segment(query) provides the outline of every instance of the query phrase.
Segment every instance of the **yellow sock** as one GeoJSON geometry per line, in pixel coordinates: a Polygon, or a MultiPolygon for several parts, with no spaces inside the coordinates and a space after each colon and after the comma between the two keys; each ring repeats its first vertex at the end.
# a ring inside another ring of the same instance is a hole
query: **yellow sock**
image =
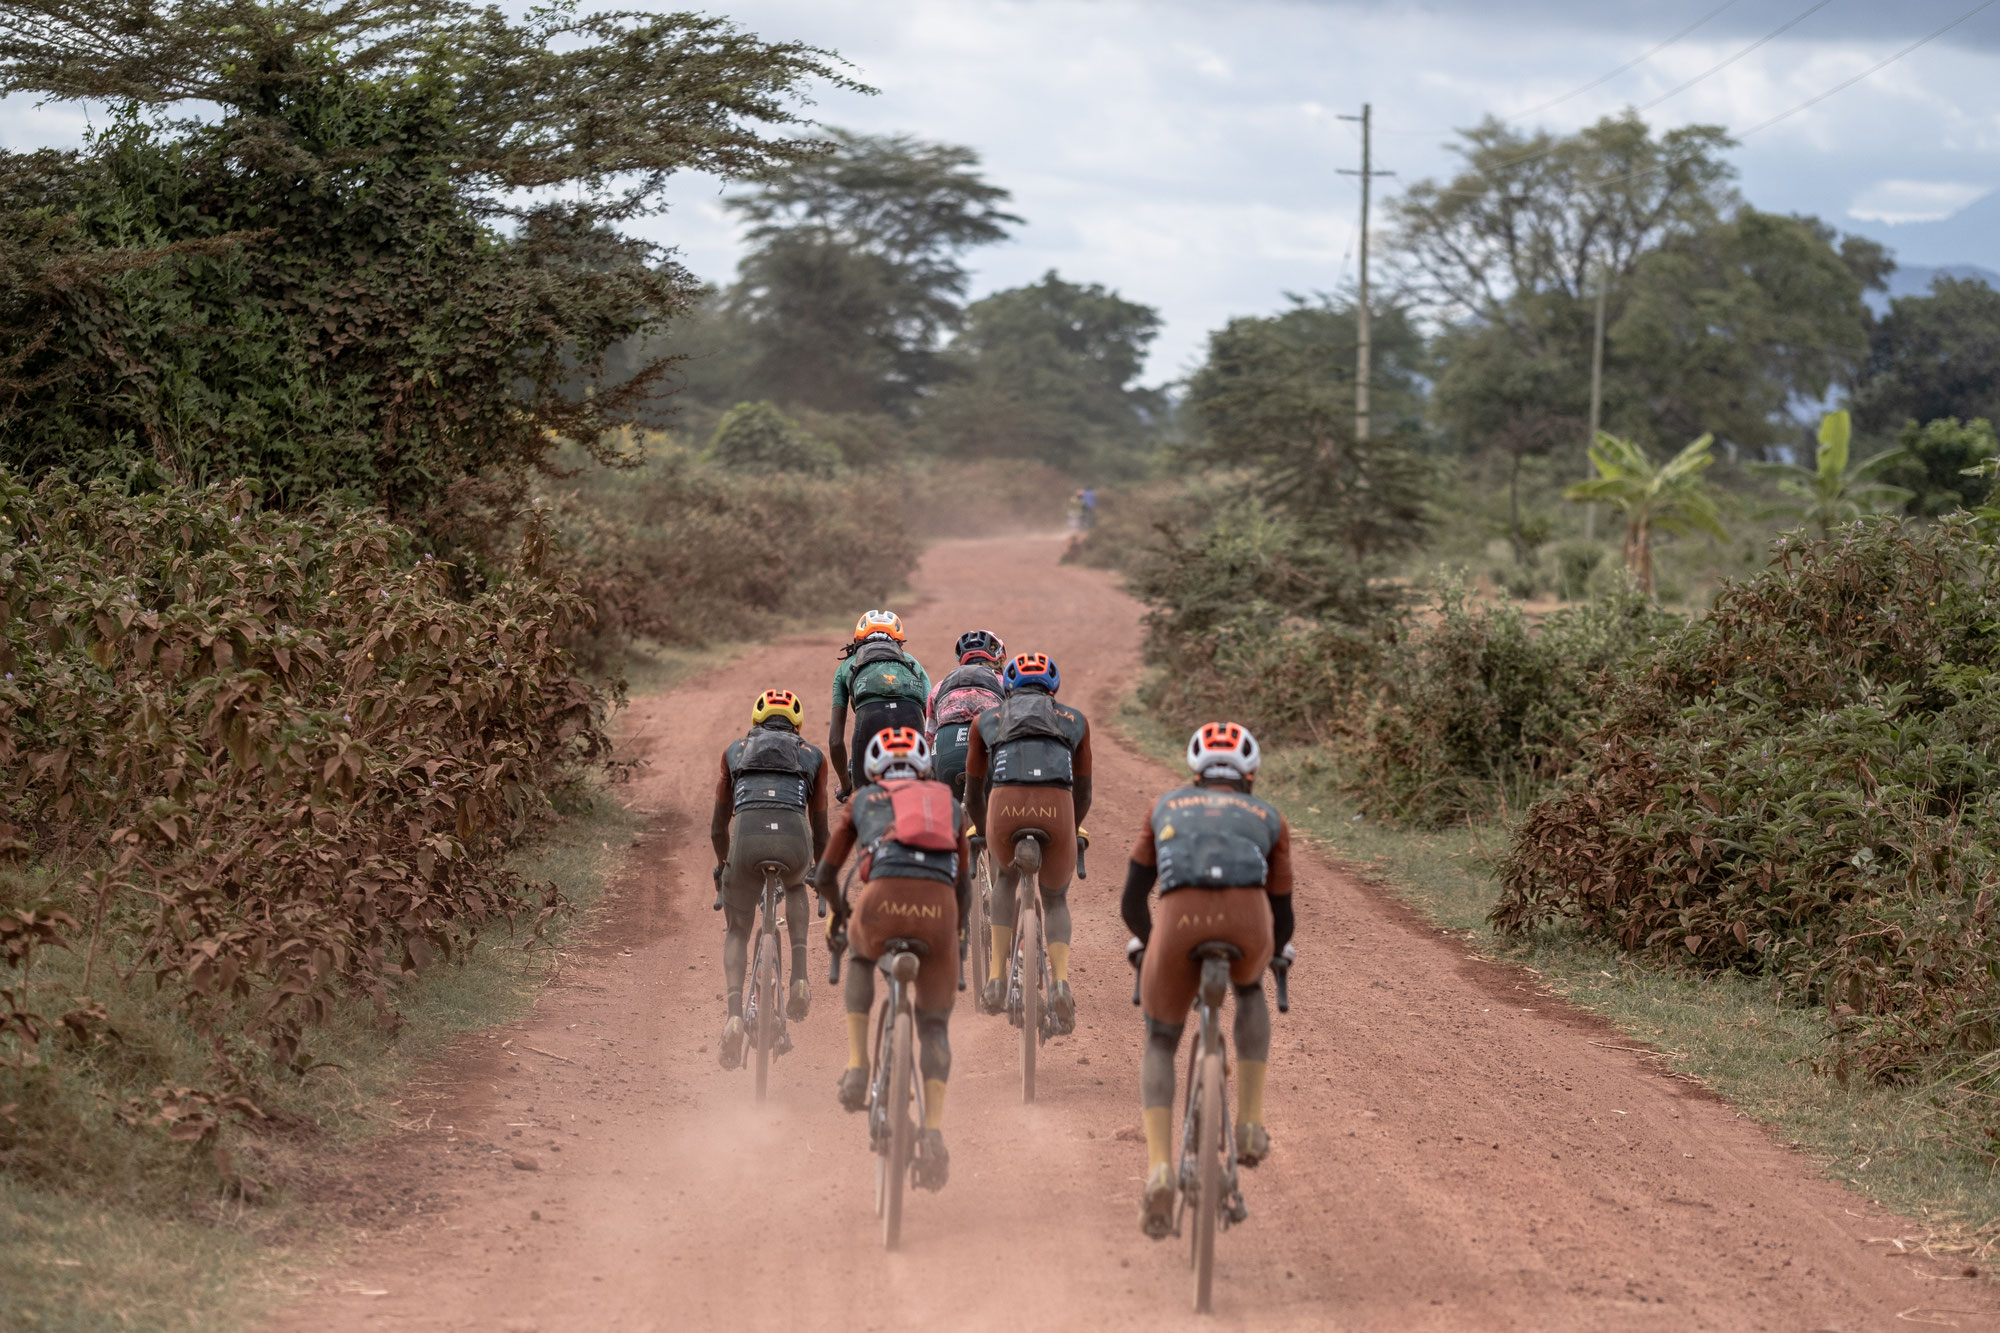
{"type": "Polygon", "coordinates": [[[929,1130],[940,1129],[943,1116],[947,1085],[944,1081],[926,1078],[924,1082],[925,1106],[923,1120],[923,1128],[929,1130]]]}
{"type": "Polygon", "coordinates": [[[849,1047],[847,1069],[865,1069],[867,1065],[867,1031],[870,1014],[856,1013],[848,1012],[846,1016],[849,1047]]]}
{"type": "Polygon", "coordinates": [[[990,929],[991,943],[990,978],[996,980],[1003,978],[1006,974],[1013,944],[1013,933],[1011,929],[993,925],[990,929]]]}
{"type": "Polygon", "coordinates": [[[1262,1125],[1263,1121],[1262,1104],[1267,1071],[1267,1061],[1239,1060],[1237,1074],[1240,1097],[1239,1122],[1262,1125]]]}
{"type": "Polygon", "coordinates": [[[1167,1165],[1170,1156],[1171,1107],[1144,1107],[1143,1112],[1144,1131],[1147,1144],[1149,1174],[1153,1168],[1167,1165]]]}
{"type": "Polygon", "coordinates": [[[1051,941],[1047,945],[1047,952],[1053,981],[1067,981],[1070,947],[1068,943],[1051,941]]]}

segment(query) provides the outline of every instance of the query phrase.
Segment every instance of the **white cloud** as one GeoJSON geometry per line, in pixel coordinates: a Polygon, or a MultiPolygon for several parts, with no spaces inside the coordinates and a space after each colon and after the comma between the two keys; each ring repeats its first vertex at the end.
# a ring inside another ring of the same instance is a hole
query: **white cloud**
{"type": "Polygon", "coordinates": [[[1853,218],[1892,225],[1908,223],[1943,221],[1992,192],[1994,186],[1951,181],[1929,181],[1886,179],[1875,183],[1862,192],[1849,207],[1848,215],[1853,218]]]}

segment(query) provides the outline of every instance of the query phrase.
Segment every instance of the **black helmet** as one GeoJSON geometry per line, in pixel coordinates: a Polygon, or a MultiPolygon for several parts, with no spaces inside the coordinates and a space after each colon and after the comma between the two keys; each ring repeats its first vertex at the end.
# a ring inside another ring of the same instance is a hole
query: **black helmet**
{"type": "Polygon", "coordinates": [[[984,630],[971,630],[958,637],[955,650],[959,661],[963,663],[974,657],[983,657],[988,663],[997,667],[1005,658],[1005,648],[1003,643],[996,635],[984,630]]]}

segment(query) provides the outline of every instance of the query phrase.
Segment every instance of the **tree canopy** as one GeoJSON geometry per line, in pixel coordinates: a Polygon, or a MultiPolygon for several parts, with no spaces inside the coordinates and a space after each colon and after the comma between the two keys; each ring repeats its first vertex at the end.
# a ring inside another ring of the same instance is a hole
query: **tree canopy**
{"type": "Polygon", "coordinates": [[[20,469],[181,479],[254,478],[281,504],[340,490],[407,512],[423,511],[462,478],[522,478],[566,436],[591,448],[659,384],[663,363],[635,365],[622,383],[603,376],[607,349],[687,308],[698,288],[659,248],[623,238],[614,225],[658,203],[661,184],[677,169],[759,173],[820,150],[803,137],[769,137],[765,128],[792,126],[810,80],[852,84],[829,53],[796,44],[770,44],[700,16],[578,15],[569,4],[534,10],[523,22],[460,4],[191,3],[136,9],[120,0],[32,0],[0,12],[0,90],[111,102],[111,123],[79,154],[0,155],[0,264],[17,276],[0,293],[0,460],[20,469]]]}
{"type": "Polygon", "coordinates": [[[958,327],[968,278],[960,258],[967,249],[1000,241],[1020,219],[1002,210],[1009,194],[980,175],[978,154],[967,147],[830,130],[820,155],[767,175],[728,203],[749,225],[749,248],[728,304],[757,350],[751,382],[780,401],[827,410],[902,410],[944,373],[938,353],[942,336],[958,327]]]}
{"type": "Polygon", "coordinates": [[[2000,420],[2000,292],[1982,281],[1941,277],[1934,282],[1928,295],[1897,298],[1872,331],[1866,377],[1856,397],[1856,423],[1871,434],[1888,436],[1910,422],[1923,423],[1946,418],[2000,420]]]}

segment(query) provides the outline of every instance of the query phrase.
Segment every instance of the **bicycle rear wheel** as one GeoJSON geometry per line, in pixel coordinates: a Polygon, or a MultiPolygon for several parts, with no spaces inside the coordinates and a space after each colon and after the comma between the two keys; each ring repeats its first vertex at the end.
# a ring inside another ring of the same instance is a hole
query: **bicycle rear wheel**
{"type": "Polygon", "coordinates": [[[1036,1096],[1036,1067],[1040,1033],[1041,1014],[1042,932],[1040,927],[1038,875],[1025,871],[1021,876],[1021,902],[1017,917],[1017,949],[1022,997],[1021,1054],[1022,1097],[1024,1103],[1033,1103],[1036,1096]]]}
{"type": "Polygon", "coordinates": [[[903,1199],[913,1153],[915,1132],[910,1113],[912,1090],[911,1080],[913,1025],[911,1014],[903,1010],[894,1016],[889,1047],[886,1057],[890,1060],[889,1099],[890,1132],[886,1162],[881,1166],[886,1173],[886,1205],[883,1213],[885,1250],[894,1251],[899,1247],[903,1199]]]}
{"type": "Polygon", "coordinates": [[[755,1097],[758,1102],[765,1101],[772,1046],[775,1040],[777,991],[775,980],[777,965],[776,949],[772,934],[760,933],[753,990],[757,1011],[757,1032],[752,1036],[756,1051],[755,1074],[755,1097]]]}
{"type": "Polygon", "coordinates": [[[1198,1093],[1195,1102],[1198,1121],[1194,1138],[1197,1161],[1192,1253],[1195,1278],[1194,1307],[1195,1313],[1210,1313],[1213,1278],[1215,1237],[1220,1207],[1223,1108],[1222,1104],[1223,1060],[1220,1053],[1211,1051],[1200,1057],[1198,1093]]]}

